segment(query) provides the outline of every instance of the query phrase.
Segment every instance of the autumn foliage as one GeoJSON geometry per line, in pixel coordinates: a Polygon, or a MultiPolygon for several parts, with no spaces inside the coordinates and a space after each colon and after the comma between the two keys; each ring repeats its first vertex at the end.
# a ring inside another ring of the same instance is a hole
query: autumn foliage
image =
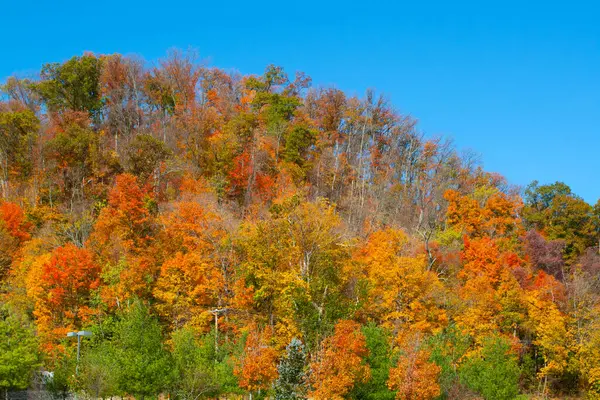
{"type": "Polygon", "coordinates": [[[425,137],[414,119],[395,110],[388,99],[370,90],[362,96],[351,96],[338,89],[315,86],[303,72],[290,77],[281,67],[269,65],[262,74],[245,76],[199,63],[193,52],[174,51],[151,67],[136,57],[87,54],[44,66],[37,79],[8,78],[0,91],[0,330],[25,340],[3,342],[8,354],[34,354],[25,365],[16,356],[1,358],[0,388],[23,387],[24,378],[3,375],[27,366],[26,378],[39,367],[55,373],[57,390],[89,397],[171,397],[179,399],[237,398],[314,399],[420,399],[513,398],[519,393],[534,398],[600,398],[600,204],[588,204],[562,182],[545,185],[534,182],[522,191],[440,137],[425,137]],[[86,329],[95,335],[83,338],[79,369],[75,374],[76,342],[65,333],[86,329]]]}
{"type": "Polygon", "coordinates": [[[344,320],[336,323],[334,335],[324,340],[322,349],[318,353],[311,367],[312,373],[311,379],[314,390],[309,394],[312,398],[325,400],[330,399],[334,400],[341,399],[350,391],[355,384],[367,381],[370,376],[370,370],[364,359],[368,353],[364,336],[360,329],[360,325],[353,321],[344,320]]]}

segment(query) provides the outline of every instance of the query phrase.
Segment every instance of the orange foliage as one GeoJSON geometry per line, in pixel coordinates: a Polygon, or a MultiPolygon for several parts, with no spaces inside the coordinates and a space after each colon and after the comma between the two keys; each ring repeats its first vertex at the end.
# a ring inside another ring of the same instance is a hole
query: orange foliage
{"type": "Polygon", "coordinates": [[[268,331],[258,329],[255,325],[251,325],[249,334],[247,338],[244,350],[244,355],[234,370],[235,375],[239,378],[239,386],[251,392],[263,390],[267,390],[278,375],[276,364],[277,358],[277,353],[275,349],[269,346],[270,335],[268,331]]]}
{"type": "Polygon", "coordinates": [[[67,244],[56,249],[48,256],[40,258],[39,262],[34,264],[30,270],[28,282],[30,286],[27,291],[32,294],[35,300],[35,316],[44,341],[50,341],[62,337],[69,330],[82,328],[88,322],[95,311],[91,307],[91,297],[100,284],[100,269],[93,261],[91,252],[86,249],[79,248],[72,244],[67,244]]]}
{"type": "Polygon", "coordinates": [[[522,290],[512,273],[514,258],[513,254],[500,251],[496,242],[488,237],[476,239],[469,239],[465,237],[465,247],[462,253],[463,268],[457,276],[464,282],[459,292],[464,304],[461,314],[456,317],[456,321],[463,330],[477,339],[482,338],[498,330],[500,326],[510,325],[514,329],[514,324],[523,317],[518,315],[522,306],[522,290]]]}
{"type": "Polygon", "coordinates": [[[103,274],[107,284],[103,288],[102,298],[110,305],[118,305],[119,301],[129,297],[133,294],[140,296],[148,295],[149,285],[155,278],[158,272],[157,261],[157,252],[150,249],[154,232],[154,220],[148,208],[146,201],[151,200],[150,195],[146,189],[139,186],[136,178],[129,174],[124,174],[117,177],[115,187],[109,192],[108,205],[102,209],[94,227],[94,231],[90,237],[89,244],[96,249],[104,266],[103,274]]]}
{"type": "Polygon", "coordinates": [[[397,391],[395,399],[402,400],[429,400],[440,396],[441,392],[438,380],[441,370],[439,366],[434,363],[429,361],[429,353],[424,350],[412,350],[401,355],[397,365],[391,369],[388,384],[389,389],[397,391]]]}
{"type": "Polygon", "coordinates": [[[317,400],[341,400],[353,388],[356,383],[365,382],[370,378],[370,369],[364,359],[367,355],[366,339],[359,324],[353,321],[343,320],[336,323],[334,335],[324,340],[322,344],[322,348],[311,366],[312,373],[311,382],[314,389],[308,396],[317,400]]]}
{"type": "Polygon", "coordinates": [[[135,176],[127,174],[117,176],[115,185],[108,195],[108,206],[102,209],[95,226],[93,239],[101,245],[110,242],[119,241],[125,250],[138,250],[146,245],[149,239],[150,229],[149,225],[151,217],[144,200],[149,197],[148,191],[140,187],[135,176]]]}
{"type": "Polygon", "coordinates": [[[26,221],[23,210],[17,204],[9,202],[3,202],[0,206],[0,219],[4,224],[10,235],[22,242],[30,238],[30,231],[32,224],[26,221]]]}
{"type": "Polygon", "coordinates": [[[483,205],[477,200],[471,196],[464,196],[454,190],[449,190],[444,193],[444,197],[448,203],[447,214],[447,220],[450,225],[456,226],[470,236],[477,236],[488,235],[494,237],[512,235],[518,235],[521,229],[519,215],[520,210],[522,206],[520,199],[512,199],[503,193],[497,191],[487,197],[483,205]]]}
{"type": "Polygon", "coordinates": [[[413,257],[406,254],[408,239],[404,232],[389,229],[382,231],[378,231],[372,234],[365,245],[357,252],[354,259],[362,265],[364,276],[369,284],[369,291],[364,310],[368,317],[381,321],[383,325],[397,330],[406,330],[408,326],[412,331],[431,332],[446,325],[447,321],[447,316],[442,306],[444,289],[435,273],[426,269],[426,261],[424,256],[413,257]]]}

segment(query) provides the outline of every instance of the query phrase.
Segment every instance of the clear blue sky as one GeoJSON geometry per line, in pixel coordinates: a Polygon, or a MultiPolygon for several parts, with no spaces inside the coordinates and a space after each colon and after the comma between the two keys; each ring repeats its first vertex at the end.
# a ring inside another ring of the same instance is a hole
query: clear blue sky
{"type": "Polygon", "coordinates": [[[84,52],[138,54],[150,61],[163,57],[169,48],[194,48],[214,66],[236,69],[243,73],[259,73],[270,63],[281,65],[291,73],[299,69],[311,76],[316,85],[333,85],[352,94],[360,94],[369,87],[387,95],[398,110],[418,119],[426,135],[451,135],[459,148],[471,149],[481,154],[486,169],[504,174],[511,183],[525,185],[535,178],[544,183],[562,180],[590,203],[600,198],[600,5],[595,1],[409,1],[386,2],[370,1],[285,1],[256,3],[248,1],[137,2],[127,1],[41,1],[17,0],[4,2],[1,13],[0,80],[14,73],[27,74],[37,71],[44,62],[61,61],[84,52]]]}

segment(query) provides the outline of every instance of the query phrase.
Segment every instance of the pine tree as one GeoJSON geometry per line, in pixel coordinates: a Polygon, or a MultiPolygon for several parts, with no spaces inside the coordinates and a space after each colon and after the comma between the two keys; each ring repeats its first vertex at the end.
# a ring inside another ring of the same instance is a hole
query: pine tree
{"type": "Polygon", "coordinates": [[[298,339],[294,338],[286,348],[286,357],[282,359],[277,368],[279,376],[275,384],[275,400],[288,400],[305,399],[305,368],[306,356],[303,343],[298,339]]]}

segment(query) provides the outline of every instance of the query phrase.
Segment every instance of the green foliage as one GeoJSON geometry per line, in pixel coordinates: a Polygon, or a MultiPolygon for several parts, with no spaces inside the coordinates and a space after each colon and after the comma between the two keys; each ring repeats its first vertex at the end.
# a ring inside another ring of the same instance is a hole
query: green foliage
{"type": "Polygon", "coordinates": [[[307,357],[304,350],[304,346],[299,339],[294,338],[286,348],[286,354],[280,362],[278,366],[278,378],[275,383],[274,390],[276,400],[292,400],[305,399],[307,386],[306,377],[306,367],[307,357]]]}
{"type": "Polygon", "coordinates": [[[4,172],[2,178],[6,179],[11,175],[16,175],[22,179],[31,175],[33,164],[32,149],[40,124],[39,120],[31,110],[22,110],[20,111],[8,111],[4,112],[0,111],[0,171],[4,172]]]}
{"type": "Polygon", "coordinates": [[[491,337],[485,340],[481,353],[471,356],[460,368],[459,373],[461,382],[473,390],[479,393],[487,400],[511,400],[516,398],[519,392],[518,382],[519,383],[520,370],[517,357],[511,353],[510,345],[505,339],[498,337],[491,337]]]}
{"type": "Polygon", "coordinates": [[[224,394],[235,393],[238,389],[232,366],[228,359],[228,348],[215,348],[214,334],[207,334],[199,341],[190,328],[184,328],[174,332],[172,337],[173,347],[172,356],[176,379],[173,386],[173,392],[177,397],[185,400],[203,398],[214,398],[224,394]]]}
{"type": "Polygon", "coordinates": [[[163,338],[158,320],[149,313],[148,308],[137,300],[122,317],[115,327],[115,333],[109,345],[107,342],[105,349],[107,356],[101,359],[108,363],[102,368],[108,368],[112,365],[116,366],[117,374],[116,378],[118,387],[121,393],[144,397],[157,395],[169,386],[172,380],[172,373],[170,357],[163,344],[163,338]]]}
{"type": "Polygon", "coordinates": [[[165,143],[147,134],[138,134],[131,142],[127,150],[127,162],[129,172],[139,177],[144,181],[150,177],[159,166],[161,162],[165,161],[172,153],[165,144],[165,143]]]}
{"type": "Polygon", "coordinates": [[[74,123],[67,126],[65,130],[58,133],[53,139],[46,143],[45,152],[48,158],[55,161],[55,171],[62,177],[65,194],[70,197],[73,191],[81,188],[85,179],[91,176],[98,167],[101,157],[99,146],[99,136],[93,129],[74,123]]]}
{"type": "Polygon", "coordinates": [[[313,146],[316,135],[314,132],[303,126],[294,126],[286,136],[285,146],[283,153],[283,159],[289,162],[292,162],[302,166],[306,163],[307,156],[307,152],[312,144],[313,146]]]}
{"type": "Polygon", "coordinates": [[[396,358],[391,349],[391,338],[389,332],[373,323],[363,326],[362,330],[366,338],[368,353],[366,360],[371,370],[371,379],[364,383],[357,384],[350,394],[350,398],[358,400],[393,400],[395,397],[395,392],[390,390],[387,385],[390,369],[394,364],[396,358]]]}
{"type": "Polygon", "coordinates": [[[523,212],[526,226],[544,232],[548,240],[561,239],[565,241],[565,259],[571,260],[580,255],[589,247],[596,245],[598,234],[600,230],[600,221],[598,213],[594,212],[594,208],[577,196],[573,194],[568,186],[560,182],[549,185],[538,186],[536,180],[525,190],[525,206],[523,212]]]}
{"type": "Polygon", "coordinates": [[[263,76],[258,78],[256,77],[249,78],[246,83],[246,87],[256,91],[252,104],[255,109],[261,111],[267,126],[267,131],[275,136],[280,136],[282,131],[285,127],[285,123],[289,122],[292,118],[296,109],[302,105],[301,100],[295,96],[290,96],[288,91],[289,81],[287,75],[281,67],[271,65],[267,67],[263,76]]]}
{"type": "Polygon", "coordinates": [[[102,110],[102,100],[100,94],[100,80],[102,61],[93,55],[85,55],[80,57],[74,57],[63,64],[53,63],[44,65],[41,72],[41,80],[35,87],[36,91],[40,94],[50,110],[54,112],[62,112],[68,110],[88,112],[95,121],[99,120],[102,110]]]}
{"type": "Polygon", "coordinates": [[[430,351],[430,360],[436,363],[441,369],[439,381],[443,399],[447,396],[452,387],[459,382],[459,375],[458,368],[461,360],[471,345],[471,339],[462,333],[454,324],[448,326],[445,330],[431,337],[428,343],[428,348],[430,351]]]}
{"type": "Polygon", "coordinates": [[[569,196],[573,195],[569,186],[561,182],[556,182],[552,184],[539,186],[539,181],[534,181],[528,185],[525,191],[524,202],[530,207],[534,208],[539,211],[550,207],[555,197],[560,195],[565,196],[569,196]]]}
{"type": "Polygon", "coordinates": [[[0,311],[0,388],[7,389],[26,389],[29,385],[34,370],[40,366],[38,351],[38,343],[31,323],[23,318],[20,318],[7,308],[2,308],[0,311]]]}
{"type": "Polygon", "coordinates": [[[91,396],[99,398],[104,398],[122,394],[118,386],[119,370],[119,366],[115,357],[114,351],[109,341],[103,341],[97,346],[83,351],[79,372],[78,387],[91,396]]]}
{"type": "Polygon", "coordinates": [[[46,380],[46,385],[45,387],[54,399],[67,399],[70,391],[73,386],[73,379],[75,375],[76,359],[74,354],[64,354],[55,361],[52,368],[52,378],[46,380]]]}

